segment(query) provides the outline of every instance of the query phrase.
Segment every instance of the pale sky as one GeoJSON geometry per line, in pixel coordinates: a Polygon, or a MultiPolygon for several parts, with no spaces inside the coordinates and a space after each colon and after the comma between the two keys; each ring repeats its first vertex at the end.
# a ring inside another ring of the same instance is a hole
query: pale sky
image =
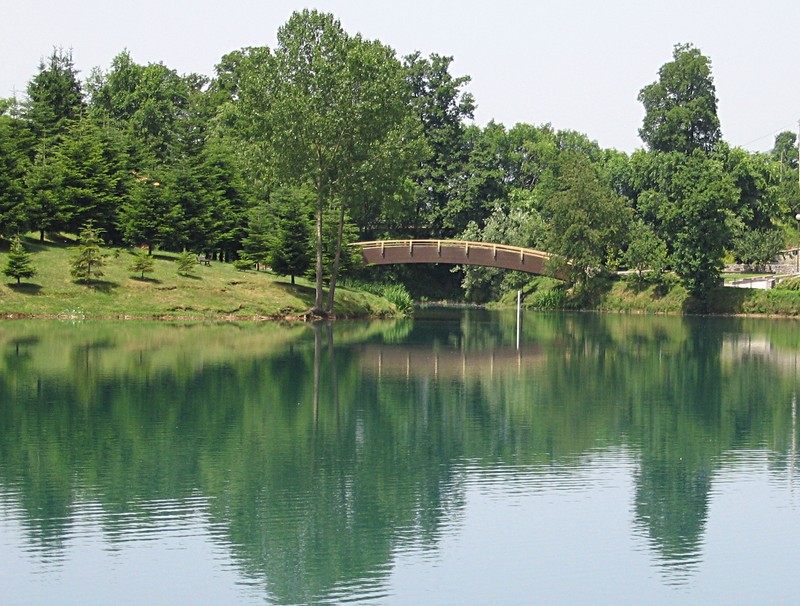
{"type": "Polygon", "coordinates": [[[347,32],[382,41],[402,56],[415,51],[454,56],[451,74],[472,76],[468,89],[477,100],[476,123],[483,126],[492,119],[509,127],[520,122],[582,132],[602,146],[629,152],[644,146],[638,136],[644,111],[637,98],[640,89],[656,79],[659,67],[670,60],[675,43],[691,42],[711,59],[723,136],[730,144],[755,151],[771,149],[775,134],[783,130],[797,131],[800,114],[800,71],[798,67],[800,0],[654,0],[446,1],[320,0],[306,3],[283,0],[126,0],[79,0],[57,3],[50,0],[0,0],[3,25],[0,41],[0,98],[24,91],[40,62],[56,45],[71,50],[82,80],[96,65],[107,71],[114,56],[126,48],[137,63],[161,62],[182,74],[193,72],[213,76],[214,66],[225,53],[247,46],[274,46],[276,31],[296,9],[314,8],[335,14],[347,32]]]}

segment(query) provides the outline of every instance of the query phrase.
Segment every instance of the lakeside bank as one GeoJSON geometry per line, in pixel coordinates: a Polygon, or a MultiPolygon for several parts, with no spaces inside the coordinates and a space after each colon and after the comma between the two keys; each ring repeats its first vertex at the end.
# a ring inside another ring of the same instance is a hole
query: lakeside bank
{"type": "MultiPolygon", "coordinates": [[[[135,258],[135,249],[104,249],[102,275],[98,275],[89,283],[77,283],[69,273],[75,249],[71,243],[25,239],[25,247],[30,253],[36,275],[18,284],[7,279],[0,282],[0,318],[50,318],[73,319],[94,318],[164,320],[305,320],[314,303],[314,286],[307,280],[298,277],[294,285],[286,279],[264,271],[236,269],[233,264],[220,262],[198,263],[188,272],[178,273],[177,254],[159,251],[153,253],[153,271],[144,275],[130,268],[135,258]]],[[[380,317],[397,315],[397,308],[383,297],[342,285],[337,288],[334,310],[335,317],[380,317]]],[[[1,252],[0,266],[6,266],[7,253],[1,252]]]]}

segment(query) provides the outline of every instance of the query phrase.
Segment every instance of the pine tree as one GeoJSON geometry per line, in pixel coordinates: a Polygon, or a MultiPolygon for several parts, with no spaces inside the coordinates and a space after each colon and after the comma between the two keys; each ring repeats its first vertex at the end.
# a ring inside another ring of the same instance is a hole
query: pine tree
{"type": "Polygon", "coordinates": [[[3,271],[6,276],[17,280],[17,284],[21,284],[21,278],[32,278],[36,273],[31,261],[31,255],[25,249],[18,235],[11,243],[7,264],[3,271]]]}
{"type": "Polygon", "coordinates": [[[191,274],[196,262],[195,255],[189,251],[183,251],[177,258],[177,273],[183,275],[187,275],[191,274]]]}
{"type": "Polygon", "coordinates": [[[274,249],[271,254],[271,268],[277,275],[291,275],[291,284],[295,284],[295,276],[302,275],[311,266],[311,231],[308,216],[308,195],[306,191],[285,189],[277,191],[272,197],[272,201],[279,205],[279,215],[274,249]]]}
{"type": "Polygon", "coordinates": [[[101,251],[102,241],[97,230],[90,220],[83,228],[79,236],[78,256],[73,260],[71,274],[77,281],[88,283],[92,281],[93,277],[101,277],[103,273],[100,268],[104,265],[104,258],[101,251]]]}
{"type": "Polygon", "coordinates": [[[65,132],[70,122],[78,120],[84,106],[84,101],[81,85],[78,79],[71,52],[56,47],[48,59],[40,62],[39,71],[29,83],[27,89],[26,117],[38,139],[50,141],[65,132]]]}
{"type": "Polygon", "coordinates": [[[134,258],[129,267],[130,271],[141,274],[141,279],[144,280],[144,273],[154,273],[154,260],[152,256],[146,254],[142,251],[138,251],[134,254],[134,258]]]}

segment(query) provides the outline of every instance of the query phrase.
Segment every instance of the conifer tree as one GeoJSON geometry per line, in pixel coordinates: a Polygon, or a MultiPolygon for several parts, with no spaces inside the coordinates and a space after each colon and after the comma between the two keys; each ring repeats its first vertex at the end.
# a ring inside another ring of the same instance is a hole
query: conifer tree
{"type": "Polygon", "coordinates": [[[311,233],[308,215],[309,193],[303,190],[282,189],[272,195],[272,202],[279,204],[279,215],[274,248],[270,256],[272,270],[279,275],[291,275],[291,284],[295,284],[295,276],[302,275],[311,265],[311,233]]]}
{"type": "Polygon", "coordinates": [[[71,275],[79,282],[90,283],[94,277],[101,277],[103,273],[100,268],[104,265],[104,258],[101,250],[102,242],[98,231],[90,220],[82,229],[79,236],[79,241],[78,254],[73,261],[72,266],[71,275]]]}
{"type": "Polygon", "coordinates": [[[144,273],[154,273],[154,261],[153,257],[141,251],[137,251],[134,255],[134,258],[129,266],[129,270],[138,274],[141,274],[141,279],[144,280],[144,273]]]}
{"type": "Polygon", "coordinates": [[[25,249],[19,236],[12,241],[8,258],[7,264],[3,271],[6,276],[17,280],[17,284],[21,284],[21,278],[32,278],[36,273],[31,261],[31,255],[25,249]]]}
{"type": "Polygon", "coordinates": [[[184,251],[177,256],[177,273],[181,275],[187,275],[191,274],[196,262],[195,256],[191,251],[184,251]]]}

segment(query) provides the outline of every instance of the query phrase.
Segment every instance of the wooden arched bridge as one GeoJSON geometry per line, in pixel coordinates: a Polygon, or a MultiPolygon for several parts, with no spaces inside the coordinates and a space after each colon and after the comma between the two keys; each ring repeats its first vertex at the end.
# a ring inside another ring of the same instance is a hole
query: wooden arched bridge
{"type": "Polygon", "coordinates": [[[546,270],[546,265],[552,254],[532,249],[492,243],[449,240],[407,240],[366,241],[350,244],[361,249],[365,264],[372,265],[418,263],[440,263],[460,265],[474,265],[507,269],[542,275],[551,275],[562,280],[567,278],[564,273],[558,271],[553,274],[546,270]]]}

